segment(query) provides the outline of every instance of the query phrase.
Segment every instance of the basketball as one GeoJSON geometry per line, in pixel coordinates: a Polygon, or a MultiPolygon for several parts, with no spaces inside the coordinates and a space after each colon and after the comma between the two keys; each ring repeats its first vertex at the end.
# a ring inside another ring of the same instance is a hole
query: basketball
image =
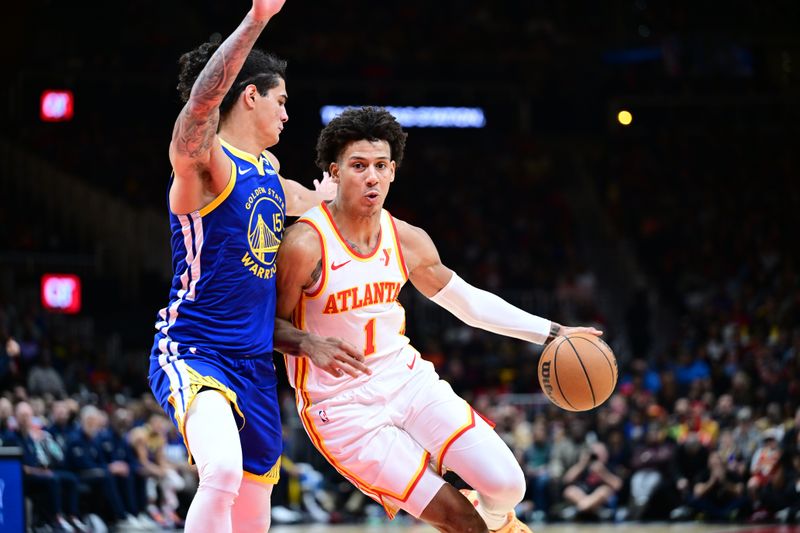
{"type": "Polygon", "coordinates": [[[540,358],[538,372],[540,385],[551,402],[563,409],[570,411],[586,411],[599,406],[609,398],[613,391],[617,382],[618,372],[616,359],[610,347],[602,339],[592,334],[578,333],[558,337],[547,345],[540,358]]]}

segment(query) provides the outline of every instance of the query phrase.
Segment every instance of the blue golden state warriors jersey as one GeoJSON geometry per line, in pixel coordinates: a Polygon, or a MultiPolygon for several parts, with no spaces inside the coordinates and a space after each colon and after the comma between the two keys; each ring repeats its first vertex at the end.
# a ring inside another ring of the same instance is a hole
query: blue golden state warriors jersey
{"type": "Polygon", "coordinates": [[[285,216],[285,197],[278,175],[264,152],[258,159],[222,141],[223,150],[231,161],[231,175],[227,187],[215,200],[201,210],[185,215],[170,214],[173,275],[169,305],[159,311],[156,327],[162,346],[172,353],[205,353],[237,358],[265,355],[272,352],[275,308],[276,254],[283,235],[285,216]]]}

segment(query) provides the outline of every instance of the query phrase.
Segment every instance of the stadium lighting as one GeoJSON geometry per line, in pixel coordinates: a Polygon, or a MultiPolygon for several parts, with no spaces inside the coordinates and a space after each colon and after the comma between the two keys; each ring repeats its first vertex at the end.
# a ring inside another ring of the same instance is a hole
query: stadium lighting
{"type": "Polygon", "coordinates": [[[617,118],[618,122],[623,126],[627,126],[631,124],[633,119],[632,113],[626,110],[622,110],[618,112],[617,118]]]}
{"type": "MultiPolygon", "coordinates": [[[[388,106],[384,107],[405,127],[434,128],[482,128],[487,124],[483,109],[478,107],[438,107],[434,106],[418,107],[409,107],[388,106]]],[[[342,113],[346,108],[359,106],[341,106],[327,105],[319,109],[323,125],[327,125],[331,120],[342,113]]]]}
{"type": "Polygon", "coordinates": [[[54,312],[58,312],[68,314],[74,314],[80,312],[81,308],[81,280],[77,275],[71,274],[43,274],[41,281],[41,298],[44,309],[54,312]]]}
{"type": "Polygon", "coordinates": [[[40,117],[42,121],[49,122],[69,121],[73,118],[74,108],[74,100],[73,93],[68,90],[46,90],[42,92],[40,104],[40,117]]]}

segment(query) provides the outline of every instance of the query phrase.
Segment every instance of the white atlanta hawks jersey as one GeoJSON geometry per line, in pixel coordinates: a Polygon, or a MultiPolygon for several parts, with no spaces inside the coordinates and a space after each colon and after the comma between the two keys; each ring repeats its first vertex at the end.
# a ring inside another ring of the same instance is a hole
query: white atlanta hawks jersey
{"type": "MultiPolygon", "coordinates": [[[[396,300],[408,276],[394,222],[388,211],[381,211],[381,229],[378,244],[372,252],[365,255],[354,250],[340,234],[325,203],[305,213],[298,221],[314,228],[320,238],[322,253],[322,271],[317,283],[304,292],[294,312],[293,319],[296,327],[321,336],[339,337],[362,349],[368,366],[375,372],[393,364],[404,364],[396,361],[398,354],[410,343],[405,334],[405,310],[396,300]]],[[[359,386],[370,378],[362,373],[357,379],[345,374],[338,378],[316,367],[305,357],[286,357],[289,380],[294,387],[314,401],[332,396],[343,390],[359,386]]]]}

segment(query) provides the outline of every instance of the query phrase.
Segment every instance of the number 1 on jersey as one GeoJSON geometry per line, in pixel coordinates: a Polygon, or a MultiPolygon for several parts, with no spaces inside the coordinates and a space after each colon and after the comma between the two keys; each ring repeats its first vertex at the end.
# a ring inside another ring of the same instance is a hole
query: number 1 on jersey
{"type": "Polygon", "coordinates": [[[365,343],[364,356],[366,357],[376,352],[375,344],[375,323],[376,319],[372,317],[365,326],[366,341],[365,343]]]}

